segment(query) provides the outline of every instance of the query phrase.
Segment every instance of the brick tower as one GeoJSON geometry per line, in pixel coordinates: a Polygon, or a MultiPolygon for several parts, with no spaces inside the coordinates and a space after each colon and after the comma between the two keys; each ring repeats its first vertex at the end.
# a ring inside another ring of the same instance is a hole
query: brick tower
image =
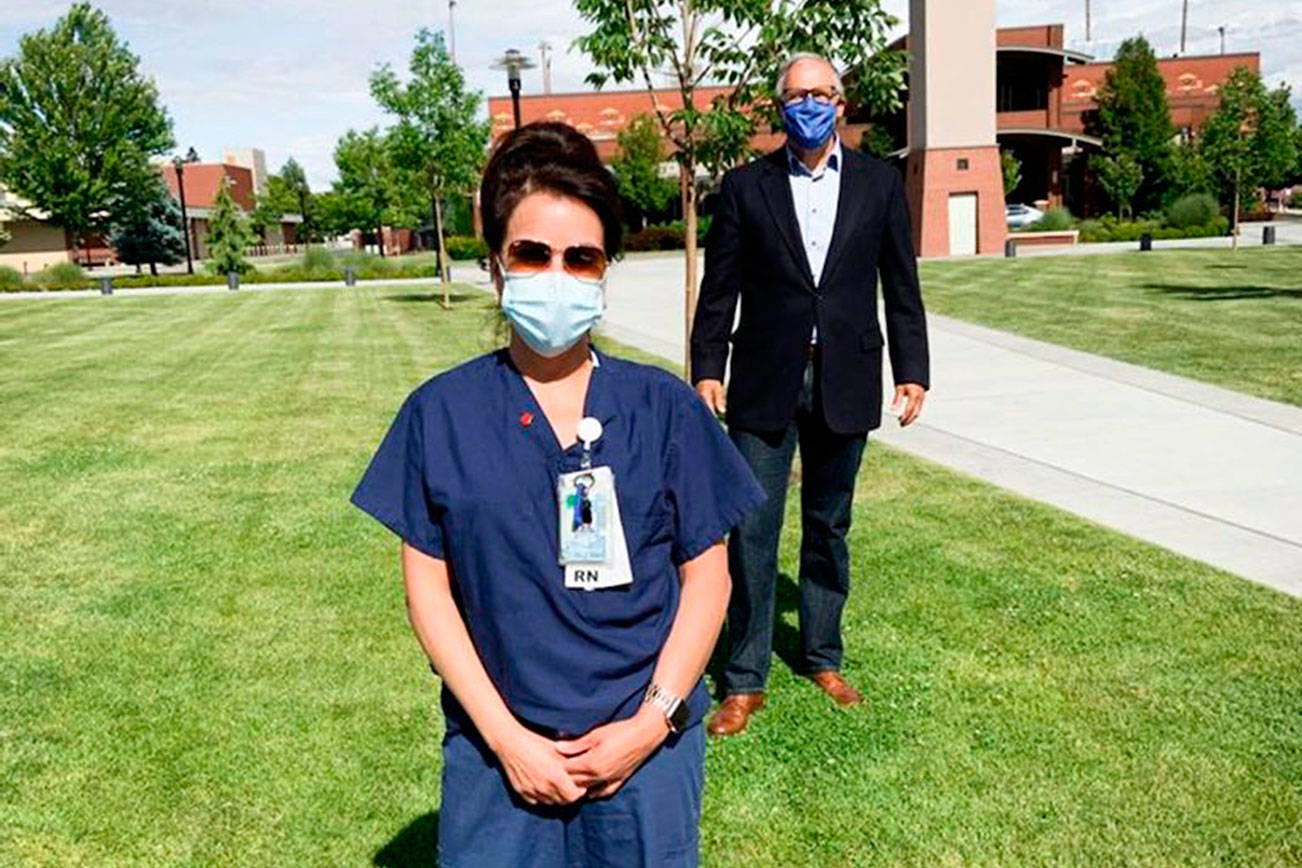
{"type": "Polygon", "coordinates": [[[995,0],[910,0],[909,141],[905,182],[913,227],[915,249],[922,256],[974,253],[1000,252],[1006,233],[1001,162],[996,137],[995,89],[996,85],[996,39],[995,0]]]}

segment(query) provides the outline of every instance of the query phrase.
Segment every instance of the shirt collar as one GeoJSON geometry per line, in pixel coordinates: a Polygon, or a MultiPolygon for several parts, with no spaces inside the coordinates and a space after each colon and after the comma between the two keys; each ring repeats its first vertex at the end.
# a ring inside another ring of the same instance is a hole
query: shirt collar
{"type": "MultiPolygon", "coordinates": [[[[834,143],[823,170],[819,171],[830,171],[839,172],[840,164],[842,157],[842,148],[839,135],[834,134],[834,143]]],[[[816,176],[802,162],[791,147],[787,144],[786,149],[789,170],[792,174],[801,175],[816,176]]]]}

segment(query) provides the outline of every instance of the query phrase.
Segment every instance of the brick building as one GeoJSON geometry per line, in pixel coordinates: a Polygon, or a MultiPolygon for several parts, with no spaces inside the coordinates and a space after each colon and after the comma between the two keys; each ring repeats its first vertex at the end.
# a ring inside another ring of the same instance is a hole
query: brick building
{"type": "MultiPolygon", "coordinates": [[[[911,54],[910,90],[904,94],[905,109],[889,117],[870,117],[851,106],[840,134],[848,145],[856,147],[869,123],[883,127],[897,146],[894,155],[909,184],[919,251],[930,254],[966,251],[995,252],[1004,239],[1002,175],[998,162],[999,150],[1011,150],[1022,163],[1020,184],[1007,198],[1012,201],[1069,207],[1081,214],[1097,206],[1087,170],[1087,157],[1102,145],[1091,131],[1097,91],[1111,65],[1065,46],[1063,24],[995,29],[993,0],[966,0],[961,9],[940,0],[911,0],[910,33],[895,44],[911,54]],[[975,225],[951,234],[949,211],[952,207],[956,220],[975,225]],[[928,56],[942,60],[928,65],[928,56]]],[[[677,90],[638,90],[521,95],[521,122],[553,119],[569,123],[592,138],[603,160],[611,161],[618,154],[617,135],[636,115],[653,112],[657,104],[670,111],[682,106],[677,90]]],[[[1256,52],[1210,56],[1158,58],[1175,126],[1186,136],[1196,131],[1219,104],[1218,91],[1236,65],[1259,71],[1260,59],[1256,52]]],[[[494,141],[513,127],[510,96],[494,96],[488,101],[494,141]]],[[[760,153],[781,146],[783,133],[765,128],[756,133],[751,145],[760,153]]],[[[702,106],[726,88],[704,88],[698,91],[702,106]]]]}

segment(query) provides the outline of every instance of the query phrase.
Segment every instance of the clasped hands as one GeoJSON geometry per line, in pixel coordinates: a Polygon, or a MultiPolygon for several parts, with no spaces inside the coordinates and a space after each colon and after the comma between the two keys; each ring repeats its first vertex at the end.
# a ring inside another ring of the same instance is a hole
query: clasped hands
{"type": "Polygon", "coordinates": [[[527,804],[570,804],[582,798],[605,798],[613,795],[670,733],[665,715],[654,707],[643,705],[634,716],[596,727],[580,738],[555,742],[520,725],[494,749],[513,789],[527,804]]]}

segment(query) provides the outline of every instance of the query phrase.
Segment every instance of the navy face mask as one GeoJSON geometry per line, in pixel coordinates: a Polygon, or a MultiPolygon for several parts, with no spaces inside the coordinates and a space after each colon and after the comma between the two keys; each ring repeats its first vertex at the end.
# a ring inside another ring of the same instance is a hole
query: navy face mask
{"type": "Polygon", "coordinates": [[[807,96],[799,102],[784,106],[783,115],[787,134],[792,143],[805,150],[812,150],[822,146],[832,134],[836,121],[836,103],[821,104],[811,96],[807,96]]]}

